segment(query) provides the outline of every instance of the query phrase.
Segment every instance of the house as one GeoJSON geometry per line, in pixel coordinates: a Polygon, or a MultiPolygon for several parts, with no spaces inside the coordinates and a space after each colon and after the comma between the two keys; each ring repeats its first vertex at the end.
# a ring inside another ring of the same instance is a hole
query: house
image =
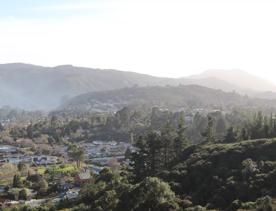
{"type": "Polygon", "coordinates": [[[79,189],[70,189],[72,190],[68,190],[64,196],[63,198],[65,199],[72,200],[78,198],[79,194],[79,189]]]}
{"type": "Polygon", "coordinates": [[[58,162],[58,158],[55,156],[34,156],[33,159],[33,163],[37,165],[47,165],[56,164],[58,162]]]}
{"type": "Polygon", "coordinates": [[[104,168],[104,167],[97,166],[95,165],[91,165],[90,167],[92,172],[95,174],[99,174],[104,168]]]}
{"type": "Polygon", "coordinates": [[[5,145],[4,146],[0,146],[0,153],[3,154],[1,153],[5,154],[12,153],[10,154],[15,153],[17,152],[17,148],[13,146],[5,145]]]}
{"type": "Polygon", "coordinates": [[[34,207],[38,207],[44,204],[45,204],[46,200],[47,199],[32,199],[28,201],[25,201],[25,205],[27,205],[33,208],[34,207]]]}
{"type": "Polygon", "coordinates": [[[63,199],[58,197],[56,199],[55,197],[52,201],[53,204],[57,204],[63,199]]]}
{"type": "Polygon", "coordinates": [[[76,183],[80,185],[91,181],[92,179],[90,171],[87,169],[85,169],[81,172],[77,173],[76,177],[75,178],[76,183]]]}
{"type": "Polygon", "coordinates": [[[59,184],[57,188],[58,191],[60,192],[64,192],[68,191],[68,190],[73,188],[73,185],[69,183],[65,183],[63,184],[59,184]]]}

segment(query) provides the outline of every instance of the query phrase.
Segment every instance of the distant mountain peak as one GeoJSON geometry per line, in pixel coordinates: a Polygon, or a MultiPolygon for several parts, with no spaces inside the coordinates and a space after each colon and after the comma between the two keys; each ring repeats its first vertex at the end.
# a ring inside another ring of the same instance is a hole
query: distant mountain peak
{"type": "Polygon", "coordinates": [[[190,78],[194,79],[215,78],[228,82],[240,87],[257,91],[276,91],[276,86],[271,82],[267,80],[257,76],[249,73],[243,70],[237,69],[229,69],[225,70],[215,69],[211,69],[205,71],[200,74],[190,76],[190,78]]]}
{"type": "Polygon", "coordinates": [[[220,69],[209,69],[203,72],[207,72],[214,73],[212,72],[216,73],[221,71],[228,72],[239,73],[243,73],[250,74],[246,71],[241,69],[222,69],[224,70],[220,69]]]}

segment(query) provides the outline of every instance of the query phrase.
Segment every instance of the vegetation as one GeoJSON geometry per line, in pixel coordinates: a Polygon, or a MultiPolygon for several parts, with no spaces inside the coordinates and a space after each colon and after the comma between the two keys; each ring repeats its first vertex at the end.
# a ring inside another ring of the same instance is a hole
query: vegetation
{"type": "Polygon", "coordinates": [[[26,189],[22,189],[19,193],[18,199],[21,200],[27,200],[27,196],[28,198],[27,193],[26,189]]]}
{"type": "Polygon", "coordinates": [[[144,137],[140,137],[135,146],[139,149],[133,153],[131,159],[132,160],[131,165],[134,176],[135,176],[134,181],[140,181],[148,176],[154,176],[158,175],[161,171],[169,169],[170,164],[171,165],[172,161],[179,160],[181,154],[184,149],[188,146],[189,142],[185,134],[185,126],[182,118],[180,118],[177,130],[176,130],[169,124],[166,125],[160,133],[155,131],[151,131],[148,135],[144,137]]]}
{"type": "MultiPolygon", "coordinates": [[[[67,186],[73,185],[81,188],[78,197],[71,199],[64,198],[58,203],[49,203],[42,207],[33,208],[25,206],[13,207],[13,210],[90,210],[117,211],[126,210],[141,211],[148,210],[157,211],[168,210],[172,211],[189,210],[223,210],[232,211],[240,209],[247,210],[275,210],[276,193],[274,185],[276,162],[276,131],[276,121],[273,113],[240,110],[236,110],[226,113],[214,110],[205,115],[199,112],[193,114],[193,120],[189,119],[192,112],[174,112],[155,108],[141,111],[125,108],[112,115],[99,115],[75,118],[66,120],[60,116],[51,116],[41,121],[33,122],[26,127],[14,127],[8,130],[4,127],[0,135],[12,137],[12,140],[4,139],[10,144],[21,146],[20,150],[33,150],[38,154],[54,154],[54,147],[64,147],[68,162],[47,166],[33,166],[22,163],[11,167],[11,171],[6,176],[12,177],[5,183],[10,199],[29,200],[32,191],[37,193],[36,198],[41,199],[48,199],[52,196],[56,196],[60,189],[67,191],[67,186]],[[98,174],[83,183],[77,181],[77,175],[85,169],[85,158],[84,149],[80,147],[79,142],[95,137],[100,137],[105,133],[114,138],[127,137],[133,142],[135,150],[128,148],[125,153],[126,157],[120,168],[105,168],[98,174]],[[42,149],[36,146],[46,145],[51,147],[42,149]]],[[[62,158],[64,154],[55,154],[62,158]]]]}
{"type": "Polygon", "coordinates": [[[14,188],[18,188],[22,187],[22,183],[21,179],[19,175],[14,175],[13,180],[13,186],[14,188]]]}
{"type": "Polygon", "coordinates": [[[71,145],[73,144],[69,145],[68,149],[68,153],[70,157],[72,157],[73,160],[76,161],[77,167],[80,168],[81,164],[81,163],[84,159],[84,150],[77,146],[78,145],[71,145]]]}

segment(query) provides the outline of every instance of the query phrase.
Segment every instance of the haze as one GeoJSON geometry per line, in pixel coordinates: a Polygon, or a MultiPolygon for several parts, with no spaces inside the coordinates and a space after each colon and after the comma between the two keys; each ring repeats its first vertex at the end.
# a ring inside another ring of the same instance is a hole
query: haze
{"type": "Polygon", "coordinates": [[[0,63],[20,62],[51,66],[63,64],[70,64],[89,67],[111,68],[149,74],[157,76],[179,77],[198,73],[208,69],[232,69],[239,68],[272,81],[276,83],[276,64],[275,60],[276,48],[276,33],[274,28],[276,17],[274,1],[236,0],[232,1],[216,0],[195,0],[191,1],[177,0],[141,0],[137,1],[117,0],[98,0],[88,1],[82,0],[74,1],[64,0],[56,1],[13,0],[9,1],[0,1],[0,63]]]}

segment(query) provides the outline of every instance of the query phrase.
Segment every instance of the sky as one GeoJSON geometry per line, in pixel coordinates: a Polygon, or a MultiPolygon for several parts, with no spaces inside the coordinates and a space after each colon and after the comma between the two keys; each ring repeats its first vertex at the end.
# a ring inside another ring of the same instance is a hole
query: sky
{"type": "Polygon", "coordinates": [[[0,63],[6,63],[21,62],[47,66],[55,66],[65,64],[97,68],[108,68],[131,71],[159,76],[178,77],[196,74],[209,69],[241,69],[276,83],[276,2],[272,0],[46,0],[0,0],[0,63]]]}

